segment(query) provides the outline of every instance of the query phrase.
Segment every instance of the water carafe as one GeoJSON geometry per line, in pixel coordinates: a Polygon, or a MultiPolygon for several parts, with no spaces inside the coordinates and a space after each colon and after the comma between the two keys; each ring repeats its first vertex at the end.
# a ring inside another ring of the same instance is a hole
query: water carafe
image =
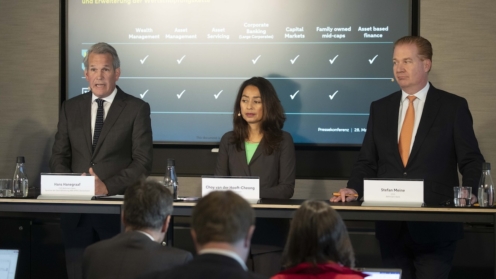
{"type": "Polygon", "coordinates": [[[164,185],[170,190],[172,194],[174,199],[177,199],[177,192],[178,182],[175,170],[175,160],[173,159],[167,159],[167,168],[164,177],[164,185]]]}
{"type": "Polygon", "coordinates": [[[493,207],[494,205],[494,185],[490,172],[491,167],[490,163],[484,161],[482,169],[482,173],[479,184],[478,193],[478,198],[479,206],[482,207],[493,207]]]}

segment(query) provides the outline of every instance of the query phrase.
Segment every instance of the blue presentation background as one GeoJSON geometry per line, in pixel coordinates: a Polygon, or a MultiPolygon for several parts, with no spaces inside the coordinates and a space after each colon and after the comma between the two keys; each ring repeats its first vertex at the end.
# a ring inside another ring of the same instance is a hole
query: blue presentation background
{"type": "Polygon", "coordinates": [[[241,82],[253,76],[267,77],[276,88],[287,117],[284,129],[291,133],[296,143],[315,144],[358,145],[362,142],[368,118],[370,103],[399,89],[392,72],[392,53],[394,40],[410,33],[410,0],[334,0],[330,1],[274,0],[235,1],[227,0],[212,0],[201,3],[176,2],[127,4],[84,4],[79,0],[70,0],[68,6],[68,99],[86,91],[88,86],[81,67],[84,51],[94,43],[104,41],[113,45],[118,51],[121,61],[121,77],[117,84],[126,92],[150,103],[154,143],[217,143],[224,133],[232,129],[232,113],[235,97],[241,82]],[[317,27],[351,27],[352,32],[332,32],[346,35],[343,39],[321,38],[325,32],[315,31],[317,27]],[[246,35],[246,29],[259,29],[274,39],[240,39],[239,35],[246,35]],[[212,34],[212,28],[224,28],[225,32],[216,34],[230,35],[230,39],[207,39],[207,34],[212,34]],[[128,34],[161,35],[158,40],[130,40],[128,34]],[[196,34],[198,38],[177,40],[165,39],[165,34],[196,34]],[[359,32],[359,27],[388,27],[388,32],[359,32]],[[268,23],[268,28],[245,28],[245,23],[268,23]],[[348,129],[350,132],[318,132],[318,128],[348,129]],[[304,39],[284,39],[285,33],[306,35],[304,39]],[[363,33],[382,33],[383,38],[364,38],[363,33]],[[286,32],[286,27],[305,27],[303,32],[286,32]],[[136,28],[152,28],[152,33],[137,33],[136,28]],[[176,28],[188,28],[186,33],[174,32],[176,28]]]}

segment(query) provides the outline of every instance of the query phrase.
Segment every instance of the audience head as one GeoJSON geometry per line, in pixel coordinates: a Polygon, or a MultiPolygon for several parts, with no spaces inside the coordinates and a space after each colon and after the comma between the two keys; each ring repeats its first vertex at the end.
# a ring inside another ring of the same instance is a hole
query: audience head
{"type": "Polygon", "coordinates": [[[268,143],[266,152],[269,154],[276,148],[282,139],[282,129],[286,119],[282,105],[272,84],[266,79],[262,77],[252,77],[242,83],[239,89],[234,106],[233,124],[234,136],[234,140],[239,150],[246,139],[248,139],[250,131],[250,126],[256,125],[264,137],[264,141],[268,143]]]}
{"type": "Polygon", "coordinates": [[[307,263],[318,264],[327,263],[331,261],[337,263],[350,267],[354,267],[354,253],[345,224],[337,212],[324,202],[318,201],[305,201],[295,213],[291,226],[283,256],[283,263],[286,268],[293,267],[301,263],[307,263]]]}
{"type": "Polygon", "coordinates": [[[198,250],[202,250],[206,246],[213,244],[226,244],[229,246],[234,246],[241,250],[242,257],[246,258],[249,249],[251,237],[254,231],[255,215],[253,210],[248,202],[238,195],[231,191],[214,191],[200,199],[194,208],[192,214],[192,232],[193,238],[198,250]]]}
{"type": "Polygon", "coordinates": [[[169,190],[162,184],[154,180],[149,179],[145,180],[144,179],[127,188],[124,197],[123,222],[126,227],[126,230],[143,230],[161,232],[164,236],[173,210],[173,199],[169,190]]]}

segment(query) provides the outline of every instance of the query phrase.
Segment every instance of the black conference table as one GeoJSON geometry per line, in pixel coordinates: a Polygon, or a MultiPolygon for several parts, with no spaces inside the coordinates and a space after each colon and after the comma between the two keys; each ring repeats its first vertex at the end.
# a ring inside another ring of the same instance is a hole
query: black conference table
{"type": "MultiPolygon", "coordinates": [[[[496,223],[496,208],[481,208],[477,207],[463,208],[458,208],[450,206],[440,207],[389,207],[385,206],[379,207],[361,206],[361,202],[352,202],[348,203],[329,203],[333,208],[338,211],[344,220],[367,221],[414,221],[447,222],[496,223]]],[[[0,212],[53,213],[83,213],[106,214],[120,214],[124,202],[120,199],[111,199],[84,201],[78,200],[48,200],[26,199],[12,199],[2,198],[0,202],[0,212]]],[[[304,200],[291,199],[287,200],[263,199],[258,203],[252,205],[258,218],[292,218],[294,212],[304,200]]],[[[191,216],[195,202],[174,202],[174,209],[173,216],[191,216]]],[[[496,229],[493,234],[495,256],[496,254],[496,229]]],[[[494,262],[495,269],[494,274],[496,279],[496,256],[494,262]]]]}

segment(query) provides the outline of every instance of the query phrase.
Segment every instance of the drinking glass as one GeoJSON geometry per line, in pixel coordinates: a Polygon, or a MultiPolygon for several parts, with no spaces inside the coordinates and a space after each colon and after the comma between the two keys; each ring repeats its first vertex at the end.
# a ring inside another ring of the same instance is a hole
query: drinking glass
{"type": "Polygon", "coordinates": [[[0,179],[0,197],[11,197],[12,195],[12,179],[0,179]]]}
{"type": "Polygon", "coordinates": [[[458,186],[454,187],[454,203],[455,207],[470,207],[471,205],[470,201],[471,199],[472,187],[464,186],[458,186]]]}

